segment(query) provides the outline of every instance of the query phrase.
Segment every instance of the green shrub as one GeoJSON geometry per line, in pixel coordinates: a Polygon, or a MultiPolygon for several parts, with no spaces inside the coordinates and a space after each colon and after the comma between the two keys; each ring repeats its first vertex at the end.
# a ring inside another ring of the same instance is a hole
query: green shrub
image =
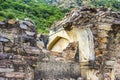
{"type": "Polygon", "coordinates": [[[0,11],[0,16],[5,17],[6,15],[4,11],[0,11]]]}
{"type": "Polygon", "coordinates": [[[120,12],[120,1],[118,0],[91,0],[91,5],[99,7],[102,7],[100,6],[107,8],[112,8],[114,10],[119,10],[120,12]]]}
{"type": "Polygon", "coordinates": [[[10,4],[6,2],[2,2],[4,3],[0,4],[0,7],[4,8],[2,9],[7,9],[11,7],[9,6],[10,4]]]}
{"type": "Polygon", "coordinates": [[[15,18],[15,15],[12,13],[8,13],[6,17],[7,19],[11,19],[15,18]]]}
{"type": "Polygon", "coordinates": [[[0,21],[4,20],[5,18],[0,16],[0,21]]]}

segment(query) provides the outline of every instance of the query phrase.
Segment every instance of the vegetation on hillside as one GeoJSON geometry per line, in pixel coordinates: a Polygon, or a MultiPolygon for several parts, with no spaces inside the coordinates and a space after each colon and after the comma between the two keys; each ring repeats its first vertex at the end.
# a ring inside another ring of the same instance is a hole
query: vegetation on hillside
{"type": "Polygon", "coordinates": [[[120,11],[120,0],[91,0],[89,4],[90,5],[94,6],[95,7],[100,7],[111,8],[113,10],[120,11]]]}
{"type": "MultiPolygon", "coordinates": [[[[9,19],[18,19],[16,18],[21,19],[28,18],[36,23],[34,24],[36,25],[39,32],[44,32],[44,33],[48,32],[48,28],[52,25],[54,21],[58,21],[58,20],[62,19],[65,14],[65,13],[69,11],[68,9],[61,8],[57,8],[57,6],[51,6],[50,2],[51,3],[56,2],[57,4],[57,0],[0,0],[0,20],[9,19]],[[47,4],[49,3],[50,5],[47,4]]],[[[79,6],[86,5],[93,7],[101,7],[110,8],[114,10],[120,11],[120,0],[73,0],[77,3],[75,4],[79,4],[79,6]]],[[[63,0],[63,5],[65,1],[66,1],[68,0],[63,0]]],[[[70,4],[71,6],[71,3],[70,4]]]]}
{"type": "Polygon", "coordinates": [[[56,7],[51,6],[41,2],[40,0],[39,2],[36,0],[0,0],[0,20],[9,19],[17,19],[15,18],[21,19],[28,18],[35,22],[36,25],[39,32],[44,32],[45,34],[48,30],[46,29],[49,28],[52,24],[54,21],[59,20],[63,17],[67,10],[65,9],[60,9],[56,7]]]}
{"type": "Polygon", "coordinates": [[[71,5],[73,7],[71,4],[73,4],[77,3],[75,4],[80,6],[85,5],[93,7],[101,7],[110,8],[114,10],[119,10],[120,12],[120,0],[44,0],[44,2],[50,3],[54,3],[54,2],[58,3],[58,6],[62,4],[66,4],[66,2],[70,1],[68,2],[71,3],[68,5],[71,5]],[[59,4],[60,2],[61,4],[59,4]]]}

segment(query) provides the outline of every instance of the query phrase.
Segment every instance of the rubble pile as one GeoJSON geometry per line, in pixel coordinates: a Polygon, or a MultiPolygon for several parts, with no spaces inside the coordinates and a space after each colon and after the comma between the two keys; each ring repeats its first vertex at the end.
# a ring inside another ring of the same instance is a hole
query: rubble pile
{"type": "Polygon", "coordinates": [[[16,80],[20,79],[25,80],[33,80],[34,78],[34,72],[33,67],[35,67],[35,66],[39,60],[39,55],[41,50],[36,46],[36,42],[37,32],[34,23],[28,20],[20,21],[14,20],[10,19],[12,20],[8,20],[2,21],[0,23],[0,80],[6,80],[4,79],[12,80],[16,80]]]}

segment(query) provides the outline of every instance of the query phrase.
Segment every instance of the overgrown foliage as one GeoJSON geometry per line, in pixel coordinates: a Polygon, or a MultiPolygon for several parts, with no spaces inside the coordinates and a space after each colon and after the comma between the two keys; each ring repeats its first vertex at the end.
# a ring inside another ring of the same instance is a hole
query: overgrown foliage
{"type": "Polygon", "coordinates": [[[98,7],[111,8],[113,10],[120,11],[120,0],[87,0],[89,1],[89,5],[96,7],[98,7]]]}
{"type": "Polygon", "coordinates": [[[34,21],[36,25],[39,32],[47,33],[45,32],[49,31],[46,29],[49,28],[52,24],[54,21],[59,20],[64,16],[64,12],[65,14],[67,10],[63,9],[59,9],[59,8],[48,5],[40,1],[34,0],[0,0],[0,20],[9,19],[18,19],[16,18],[21,19],[28,18],[34,21]]]}
{"type": "MultiPolygon", "coordinates": [[[[28,18],[34,21],[36,25],[39,32],[47,33],[48,32],[48,28],[52,25],[54,21],[60,20],[65,14],[65,13],[69,11],[68,9],[57,8],[57,6],[52,6],[47,4],[51,2],[56,2],[56,0],[0,0],[0,20],[9,19],[18,19],[16,18],[21,19],[28,18]]],[[[79,6],[86,5],[94,7],[101,7],[110,8],[114,10],[120,11],[120,0],[73,0],[77,3],[75,4],[79,4],[79,6]],[[84,4],[84,1],[88,2],[86,3],[88,4],[84,4]]],[[[64,3],[64,1],[66,0],[63,0],[63,5],[64,3]]]]}
{"type": "MultiPolygon", "coordinates": [[[[95,7],[99,7],[112,8],[114,10],[119,10],[120,12],[120,0],[70,0],[72,3],[73,1],[80,6],[85,5],[95,7]]],[[[43,0],[44,2],[51,3],[57,2],[57,3],[61,2],[62,1],[64,5],[64,1],[65,3],[67,1],[69,0],[44,0],[43,0]]],[[[58,5],[59,5],[60,4],[58,4],[58,5]]],[[[71,5],[71,4],[70,3],[70,5],[71,5]]]]}

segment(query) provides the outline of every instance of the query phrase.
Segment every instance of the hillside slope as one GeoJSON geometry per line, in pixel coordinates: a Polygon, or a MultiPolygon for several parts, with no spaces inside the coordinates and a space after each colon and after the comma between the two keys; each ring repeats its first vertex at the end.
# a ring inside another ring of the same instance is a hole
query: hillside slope
{"type": "Polygon", "coordinates": [[[46,29],[49,28],[54,21],[59,20],[65,15],[63,14],[67,11],[64,9],[59,9],[59,8],[48,5],[40,1],[36,0],[1,0],[0,3],[0,20],[9,19],[20,19],[29,18],[29,19],[34,21],[37,26],[38,31],[41,32],[45,33],[49,30],[46,29]]]}
{"type": "Polygon", "coordinates": [[[52,25],[54,21],[58,21],[58,20],[62,19],[65,14],[66,13],[70,10],[74,8],[74,7],[81,6],[85,5],[93,7],[103,7],[108,8],[108,7],[114,10],[119,11],[120,11],[120,1],[118,0],[0,0],[0,20],[9,19],[21,19],[28,18],[33,21],[34,21],[36,26],[37,26],[38,32],[46,33],[48,32],[48,28],[52,25]]]}
{"type": "Polygon", "coordinates": [[[120,0],[41,0],[43,1],[54,6],[56,6],[64,8],[71,8],[79,6],[83,6],[84,5],[94,7],[101,7],[110,8],[114,10],[119,10],[120,12],[120,6],[119,8],[120,4],[120,0]]]}

